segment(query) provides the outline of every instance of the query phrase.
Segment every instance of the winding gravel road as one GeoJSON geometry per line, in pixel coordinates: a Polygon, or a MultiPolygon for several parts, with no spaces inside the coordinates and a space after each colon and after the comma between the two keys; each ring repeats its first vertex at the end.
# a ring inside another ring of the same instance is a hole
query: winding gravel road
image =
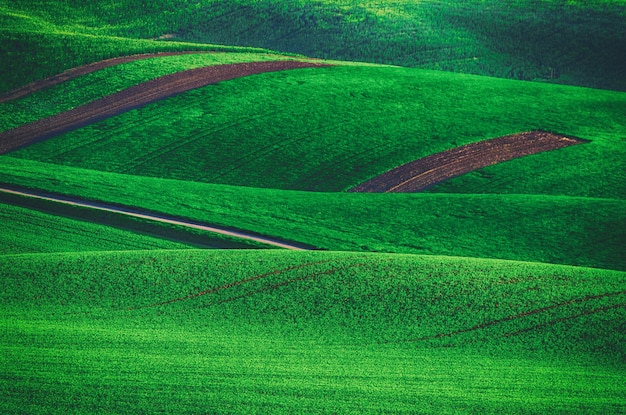
{"type": "Polygon", "coordinates": [[[4,185],[0,185],[0,192],[8,194],[16,195],[68,205],[121,214],[126,216],[150,220],[156,222],[181,226],[233,237],[257,242],[281,248],[293,250],[307,250],[312,248],[298,243],[282,241],[274,238],[260,236],[242,231],[229,230],[198,222],[152,212],[142,211],[127,207],[116,206],[104,203],[87,201],[69,197],[54,195],[49,193],[23,189],[18,190],[4,185]]]}

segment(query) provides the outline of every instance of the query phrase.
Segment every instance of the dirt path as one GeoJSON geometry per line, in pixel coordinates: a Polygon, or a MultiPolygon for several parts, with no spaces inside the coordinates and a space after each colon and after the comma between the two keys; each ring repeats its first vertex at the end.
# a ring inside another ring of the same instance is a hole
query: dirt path
{"type": "Polygon", "coordinates": [[[0,103],[5,102],[22,97],[29,94],[64,82],[80,76],[84,75],[109,67],[129,62],[152,58],[188,54],[211,53],[217,52],[192,51],[181,51],[179,52],[164,52],[148,54],[142,54],[118,57],[104,60],[85,65],[67,70],[57,75],[33,82],[24,86],[8,92],[0,96],[0,103]]]}
{"type": "Polygon", "coordinates": [[[93,202],[31,190],[22,189],[18,190],[0,185],[0,192],[43,200],[49,201],[71,206],[75,206],[120,214],[131,217],[145,219],[157,222],[181,226],[247,240],[255,241],[261,243],[277,247],[293,250],[307,250],[312,248],[293,242],[288,242],[269,237],[265,237],[256,235],[242,231],[229,230],[189,220],[174,217],[157,213],[142,211],[129,207],[123,207],[97,202],[93,202]]]}
{"type": "Polygon", "coordinates": [[[505,136],[466,145],[431,155],[403,165],[380,175],[349,190],[351,192],[418,192],[445,180],[488,166],[528,155],[534,154],[583,143],[587,141],[541,131],[532,131],[513,135],[505,136]]]}
{"type": "Polygon", "coordinates": [[[253,62],[211,66],[193,69],[163,76],[140,84],[54,116],[46,118],[0,133],[0,154],[6,153],[121,113],[186,91],[223,81],[256,74],[293,69],[330,66],[325,64],[296,61],[268,61],[266,62],[253,62]]]}

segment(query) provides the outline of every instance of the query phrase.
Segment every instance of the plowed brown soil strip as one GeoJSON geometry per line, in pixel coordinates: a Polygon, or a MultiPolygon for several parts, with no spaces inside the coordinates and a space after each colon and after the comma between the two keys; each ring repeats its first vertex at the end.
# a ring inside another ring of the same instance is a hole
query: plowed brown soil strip
{"type": "Polygon", "coordinates": [[[112,58],[70,69],[60,74],[34,82],[6,93],[0,97],[0,103],[6,102],[55,85],[62,83],[71,79],[97,71],[109,67],[129,62],[146,59],[159,57],[188,54],[209,53],[216,53],[214,52],[192,51],[180,51],[178,52],[164,52],[148,54],[142,54],[112,58]]]}
{"type": "Polygon", "coordinates": [[[492,165],[524,156],[557,149],[583,143],[587,141],[541,131],[531,131],[487,140],[462,146],[431,155],[403,165],[380,175],[349,190],[353,192],[418,192],[445,180],[468,173],[475,170],[492,165]]]}
{"type": "Polygon", "coordinates": [[[52,137],[150,103],[165,98],[190,90],[219,82],[255,74],[292,69],[329,66],[324,64],[295,61],[268,61],[231,64],[198,68],[163,76],[129,88],[57,115],[28,124],[0,133],[0,155],[8,152],[52,137]]]}

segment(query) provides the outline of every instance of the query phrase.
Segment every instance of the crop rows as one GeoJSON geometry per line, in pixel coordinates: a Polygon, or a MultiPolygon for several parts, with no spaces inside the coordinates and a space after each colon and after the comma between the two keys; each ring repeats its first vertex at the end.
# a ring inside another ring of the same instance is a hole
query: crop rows
{"type": "Polygon", "coordinates": [[[349,412],[358,409],[359,413],[404,412],[426,405],[424,413],[441,413],[441,409],[467,408],[490,415],[514,410],[523,413],[592,413],[621,412],[625,409],[622,362],[625,355],[623,326],[626,273],[595,269],[479,259],[402,255],[274,251],[262,253],[249,251],[163,250],[155,251],[0,256],[0,316],[6,336],[0,337],[0,357],[9,394],[0,403],[3,412],[33,412],[42,408],[52,415],[78,409],[88,412],[136,413],[148,408],[185,414],[207,409],[217,413],[241,412],[242,408],[271,414],[296,408],[318,413],[349,412]]]}
{"type": "Polygon", "coordinates": [[[19,308],[33,316],[58,311],[68,315],[78,313],[106,318],[128,317],[141,319],[159,316],[185,324],[211,316],[218,325],[220,321],[265,326],[269,330],[305,328],[307,332],[335,332],[335,341],[363,343],[425,342],[431,345],[453,344],[460,348],[472,344],[489,349],[503,347],[540,347],[555,354],[572,349],[610,353],[609,348],[619,351],[618,359],[626,355],[619,340],[624,334],[609,332],[621,324],[626,296],[624,273],[537,264],[455,258],[312,252],[308,253],[267,252],[262,256],[254,252],[156,251],[142,253],[69,254],[53,257],[23,256],[18,263],[2,265],[7,309],[11,313],[19,308]],[[538,334],[561,344],[532,344],[538,334]],[[578,344],[578,337],[598,334],[596,340],[578,344]],[[35,264],[41,270],[36,276],[29,271],[35,264]],[[593,321],[605,321],[600,327],[593,326],[593,321]]]}

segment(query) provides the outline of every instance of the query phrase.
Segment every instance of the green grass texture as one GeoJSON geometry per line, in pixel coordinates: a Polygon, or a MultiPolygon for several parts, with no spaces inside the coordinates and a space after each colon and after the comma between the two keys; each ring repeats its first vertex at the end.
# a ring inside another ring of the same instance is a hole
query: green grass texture
{"type": "Polygon", "coordinates": [[[394,194],[323,193],[240,187],[117,174],[42,163],[2,156],[0,160],[0,182],[112,203],[122,204],[273,236],[331,250],[396,252],[508,259],[576,265],[615,269],[626,269],[623,247],[626,239],[623,225],[626,221],[625,201],[621,199],[534,195],[394,194]]]}
{"type": "Polygon", "coordinates": [[[268,251],[167,251],[0,256],[2,287],[0,352],[3,374],[0,384],[4,394],[0,407],[4,413],[199,413],[395,413],[456,413],[587,414],[620,413],[626,409],[623,362],[626,273],[620,272],[518,262],[404,255],[268,251]]]}
{"type": "MultiPolygon", "coordinates": [[[[344,190],[395,167],[433,153],[480,140],[531,130],[547,130],[586,139],[592,142],[529,157],[510,164],[505,179],[536,183],[529,186],[532,193],[617,198],[626,195],[626,178],[622,164],[626,151],[626,120],[623,115],[626,107],[626,93],[394,67],[334,66],[326,68],[303,69],[252,76],[208,86],[172,97],[14,152],[11,156],[74,166],[141,175],[236,185],[322,191],[344,190]]],[[[526,193],[522,187],[517,193],[526,193]]]]}
{"type": "Polygon", "coordinates": [[[9,45],[10,60],[3,59],[4,86],[17,85],[26,79],[37,78],[83,63],[139,50],[162,50],[182,48],[204,48],[203,43],[266,48],[321,58],[383,63],[518,79],[575,84],[600,88],[626,90],[624,76],[626,40],[626,6],[623,1],[457,0],[442,1],[402,0],[387,1],[325,0],[280,1],[276,0],[201,1],[171,0],[147,3],[137,0],[102,0],[97,3],[53,1],[43,2],[4,0],[0,5],[3,44],[9,45]],[[25,73],[21,80],[15,73],[25,73]]]}

